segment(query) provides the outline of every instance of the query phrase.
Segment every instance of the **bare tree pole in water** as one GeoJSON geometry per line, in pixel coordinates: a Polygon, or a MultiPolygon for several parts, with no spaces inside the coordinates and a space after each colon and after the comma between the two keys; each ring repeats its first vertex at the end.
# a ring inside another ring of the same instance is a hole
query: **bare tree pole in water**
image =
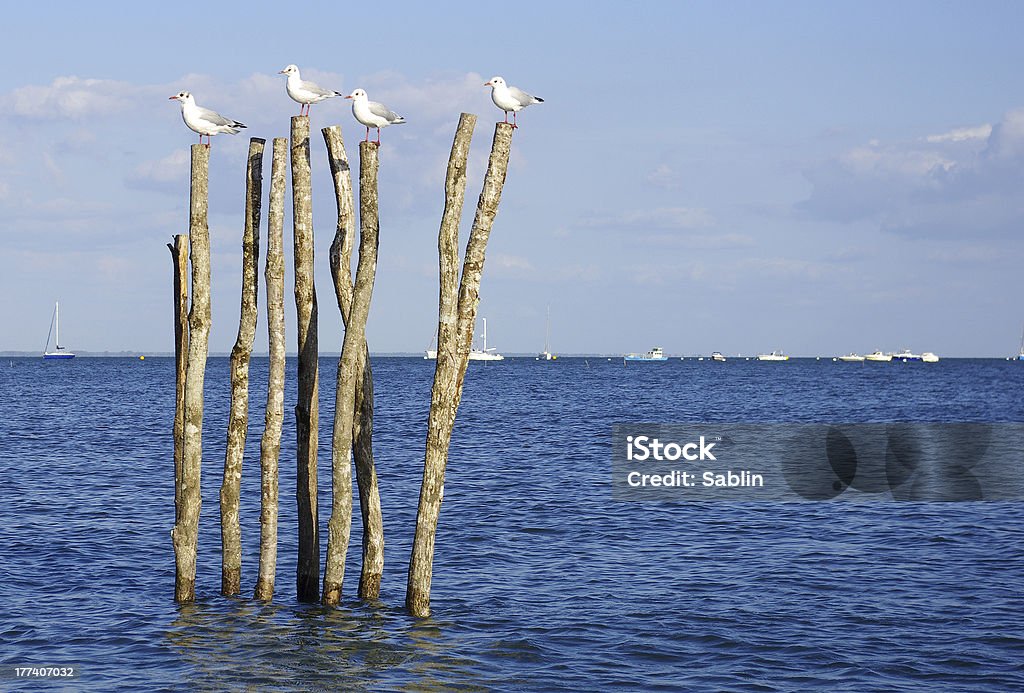
{"type": "Polygon", "coordinates": [[[378,189],[379,144],[368,142],[360,142],[360,250],[356,275],[352,291],[351,307],[346,322],[345,336],[337,373],[336,410],[332,451],[333,475],[333,502],[331,519],[328,526],[329,534],[322,600],[325,605],[335,605],[340,601],[346,555],[349,543],[351,520],[351,455],[354,429],[356,390],[363,380],[359,367],[360,360],[366,365],[366,351],[365,328],[368,317],[376,268],[379,232],[378,189]]]}
{"type": "Polygon", "coordinates": [[[283,225],[287,183],[286,174],[289,141],[285,138],[274,138],[273,146],[270,199],[268,213],[268,242],[265,273],[267,298],[269,349],[269,370],[264,432],[261,441],[261,477],[260,552],[258,576],[254,597],[261,600],[272,600],[276,576],[278,525],[278,470],[284,409],[285,353],[283,225]]]}
{"type": "Polygon", "coordinates": [[[513,129],[511,124],[497,123],[486,174],[464,260],[461,281],[457,294],[458,270],[458,227],[462,209],[466,182],[466,161],[476,116],[462,114],[451,152],[445,186],[446,200],[438,240],[440,284],[437,357],[428,426],[424,468],[413,548],[409,566],[406,605],[412,615],[424,617],[430,614],[430,594],[435,540],[440,507],[443,497],[444,477],[453,426],[460,401],[475,320],[487,242],[496,215],[507,170],[513,129]]]}
{"type": "Polygon", "coordinates": [[[180,517],[184,423],[184,395],[186,372],[186,359],[188,348],[188,236],[181,234],[173,236],[173,243],[166,244],[172,255],[173,271],[174,321],[176,381],[175,413],[173,427],[175,502],[175,525],[179,521],[180,517]]]}
{"type": "Polygon", "coordinates": [[[281,455],[281,431],[285,417],[285,264],[284,241],[285,213],[285,192],[288,187],[286,172],[288,157],[288,139],[276,136],[273,141],[273,156],[270,168],[270,205],[267,211],[266,282],[266,310],[267,332],[270,344],[269,372],[266,395],[266,412],[260,449],[260,498],[259,576],[256,581],[255,598],[267,601],[273,598],[273,583],[278,571],[278,465],[281,455]]]}
{"type": "Polygon", "coordinates": [[[257,320],[257,307],[259,248],[259,230],[262,194],[262,171],[265,140],[251,137],[247,161],[245,211],[243,238],[242,280],[239,330],[230,358],[231,397],[223,478],[220,494],[222,552],[222,595],[238,595],[241,590],[241,533],[239,521],[240,482],[248,427],[249,367],[257,320]]]}
{"type": "Polygon", "coordinates": [[[171,533],[176,556],[175,598],[179,603],[192,602],[195,598],[196,561],[201,495],[200,490],[202,455],[203,393],[211,318],[210,301],[210,251],[208,221],[208,189],[209,149],[201,145],[191,145],[190,252],[192,272],[192,297],[189,315],[189,338],[184,397],[184,428],[180,504],[180,516],[171,533]]]}
{"type": "MultiPolygon", "coordinates": [[[[352,440],[352,451],[356,469],[363,529],[361,574],[359,586],[359,596],[364,599],[377,599],[379,595],[383,566],[384,539],[381,506],[372,448],[373,380],[365,338],[362,351],[355,368],[355,389],[352,440]]],[[[330,262],[338,306],[347,329],[352,303],[351,255],[355,237],[356,223],[350,167],[340,127],[333,126],[322,130],[327,146],[337,201],[338,213],[337,231],[331,247],[330,262]]],[[[335,436],[339,436],[340,408],[336,404],[335,436]]],[[[350,473],[348,481],[338,478],[342,487],[347,487],[351,496],[350,473]]],[[[339,369],[339,393],[342,382],[339,369]]],[[[341,370],[343,357],[338,363],[341,370]]]]}
{"type": "Polygon", "coordinates": [[[293,116],[291,120],[291,166],[293,193],[293,225],[295,292],[298,336],[298,401],[296,406],[298,539],[297,592],[299,601],[317,601],[319,594],[319,544],[317,481],[318,380],[317,306],[314,279],[314,250],[311,199],[309,116],[293,116]]]}

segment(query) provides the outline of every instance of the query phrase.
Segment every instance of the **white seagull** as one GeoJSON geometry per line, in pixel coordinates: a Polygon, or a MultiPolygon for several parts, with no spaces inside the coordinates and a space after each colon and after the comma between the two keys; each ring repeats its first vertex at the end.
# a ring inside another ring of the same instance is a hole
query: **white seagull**
{"type": "Polygon", "coordinates": [[[211,110],[197,105],[192,94],[187,91],[183,91],[169,98],[169,100],[179,100],[181,107],[181,111],[184,122],[190,129],[199,134],[201,145],[203,135],[207,136],[207,147],[210,147],[210,136],[218,134],[236,134],[247,125],[225,117],[211,110]]]}
{"type": "Polygon", "coordinates": [[[300,115],[309,115],[309,105],[337,96],[343,96],[340,92],[322,88],[314,82],[301,79],[299,69],[295,64],[290,64],[278,73],[288,75],[286,89],[289,96],[295,101],[301,104],[300,115]]]}
{"type": "Polygon", "coordinates": [[[367,93],[360,87],[344,98],[353,100],[352,109],[353,114],[357,121],[366,127],[366,141],[369,142],[369,130],[372,126],[377,129],[377,144],[380,144],[380,129],[389,125],[406,123],[405,119],[392,111],[382,104],[368,100],[367,93]]]}
{"type": "Polygon", "coordinates": [[[538,103],[542,103],[544,99],[529,94],[516,87],[507,86],[505,80],[499,76],[495,76],[483,85],[492,87],[491,97],[493,102],[497,107],[505,112],[505,123],[507,123],[508,112],[513,112],[513,127],[517,129],[516,118],[516,113],[527,106],[538,103]]]}

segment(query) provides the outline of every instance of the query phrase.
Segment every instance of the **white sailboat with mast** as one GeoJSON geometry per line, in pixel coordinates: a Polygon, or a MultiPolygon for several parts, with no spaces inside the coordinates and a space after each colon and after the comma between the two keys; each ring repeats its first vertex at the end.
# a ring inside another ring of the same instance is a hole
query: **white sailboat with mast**
{"type": "Polygon", "coordinates": [[[551,353],[549,344],[550,328],[550,306],[548,306],[547,311],[545,339],[544,351],[537,356],[535,360],[544,361],[549,361],[556,360],[557,356],[551,353]]]}
{"type": "Polygon", "coordinates": [[[46,343],[43,354],[43,359],[71,359],[75,357],[75,354],[64,347],[60,345],[59,332],[59,302],[55,302],[55,307],[46,343]],[[49,350],[51,336],[54,336],[54,343],[55,347],[53,351],[49,350]]]}
{"type": "MultiPolygon", "coordinates": [[[[504,356],[496,352],[496,348],[493,347],[487,348],[487,323],[486,318],[482,318],[483,325],[482,338],[482,348],[473,348],[472,346],[468,357],[470,361],[500,361],[504,360],[504,356]]],[[[428,348],[425,352],[424,360],[435,360],[437,357],[437,350],[428,348]]]]}

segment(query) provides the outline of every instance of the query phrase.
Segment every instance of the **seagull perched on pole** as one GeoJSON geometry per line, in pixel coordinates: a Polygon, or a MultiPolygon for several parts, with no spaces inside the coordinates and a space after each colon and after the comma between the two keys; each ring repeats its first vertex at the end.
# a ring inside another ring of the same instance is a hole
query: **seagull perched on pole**
{"type": "Polygon", "coordinates": [[[218,134],[237,134],[241,128],[246,128],[246,125],[239,122],[225,117],[211,110],[197,105],[192,94],[187,91],[183,91],[169,98],[169,100],[179,100],[181,107],[181,111],[184,122],[190,129],[199,134],[201,145],[203,135],[207,136],[207,148],[210,148],[210,136],[218,134]]]}
{"type": "Polygon", "coordinates": [[[491,97],[493,102],[497,107],[505,112],[505,123],[507,123],[508,112],[513,112],[513,128],[517,128],[516,119],[516,113],[529,105],[543,103],[544,99],[531,95],[516,87],[509,87],[501,76],[495,76],[483,85],[492,87],[491,97]]]}
{"type": "Polygon", "coordinates": [[[289,96],[295,101],[301,104],[299,115],[309,115],[309,105],[337,96],[343,96],[340,92],[323,88],[311,81],[301,79],[299,69],[295,64],[290,64],[278,73],[288,75],[286,89],[289,96]]]}
{"type": "Polygon", "coordinates": [[[405,119],[392,111],[382,104],[377,102],[369,101],[366,92],[360,87],[344,98],[353,100],[352,111],[355,119],[366,127],[366,141],[369,142],[369,130],[372,126],[377,129],[377,144],[380,145],[380,129],[389,125],[406,123],[405,119]]]}

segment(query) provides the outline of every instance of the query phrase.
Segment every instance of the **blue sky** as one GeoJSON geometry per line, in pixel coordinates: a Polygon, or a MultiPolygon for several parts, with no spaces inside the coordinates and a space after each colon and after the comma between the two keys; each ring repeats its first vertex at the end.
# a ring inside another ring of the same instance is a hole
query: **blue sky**
{"type": "MultiPolygon", "coordinates": [[[[543,346],[545,309],[550,305],[552,349],[561,353],[642,351],[659,344],[672,354],[759,352],[777,348],[803,355],[909,348],[953,356],[1001,356],[1016,351],[1021,330],[1024,253],[1024,47],[1018,38],[1024,10],[1020,3],[521,2],[513,3],[393,3],[373,6],[332,3],[173,4],[157,8],[132,3],[16,4],[6,9],[0,85],[0,278],[0,349],[41,350],[55,299],[62,302],[62,336],[71,349],[165,351],[172,349],[169,239],[187,230],[188,148],[194,141],[170,95],[187,88],[201,104],[250,125],[242,135],[213,138],[209,219],[213,243],[213,351],[229,351],[237,329],[244,167],[248,136],[284,137],[298,106],[287,98],[279,69],[296,62],[305,77],[346,93],[361,86],[409,121],[384,131],[380,178],[381,238],[379,269],[368,333],[374,352],[417,351],[426,347],[436,327],[436,242],[447,154],[460,111],[479,114],[467,198],[475,203],[496,119],[484,81],[497,74],[547,100],[521,113],[508,180],[490,244],[481,295],[491,343],[506,352],[535,352],[543,346]]],[[[315,214],[321,351],[339,349],[342,335],[326,262],[336,216],[320,127],[341,123],[351,153],[364,132],[338,98],[312,107],[315,214]]],[[[263,313],[255,349],[267,349],[263,313]]],[[[294,335],[294,310],[288,290],[288,331],[294,335]]]]}

